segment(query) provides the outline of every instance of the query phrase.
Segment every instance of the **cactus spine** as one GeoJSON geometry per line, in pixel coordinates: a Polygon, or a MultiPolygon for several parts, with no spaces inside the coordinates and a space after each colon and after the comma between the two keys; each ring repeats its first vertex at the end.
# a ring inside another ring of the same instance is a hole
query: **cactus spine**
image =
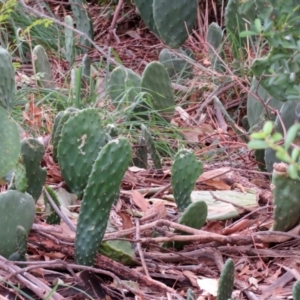
{"type": "Polygon", "coordinates": [[[227,300],[231,298],[232,293],[234,285],[234,263],[232,259],[228,259],[224,265],[221,274],[219,281],[218,287],[217,300],[227,300]]]}
{"type": "Polygon", "coordinates": [[[75,251],[76,263],[84,265],[93,265],[94,259],[104,235],[111,208],[118,196],[121,182],[131,160],[131,146],[127,139],[123,138],[119,138],[111,141],[101,150],[93,166],[84,194],[78,220],[75,243],[75,251]]]}
{"type": "Polygon", "coordinates": [[[1,73],[0,71],[0,105],[8,111],[10,112],[12,109],[14,102],[15,86],[14,69],[9,52],[0,46],[0,67],[2,71],[1,73]]]}
{"type": "Polygon", "coordinates": [[[0,210],[1,214],[0,223],[1,228],[0,233],[0,255],[1,255],[7,258],[17,250],[17,227],[22,226],[28,235],[34,221],[35,215],[35,204],[33,198],[28,194],[13,190],[9,190],[0,194],[0,210]]]}
{"type": "Polygon", "coordinates": [[[203,171],[202,163],[197,160],[193,152],[189,150],[183,149],[179,150],[175,156],[171,171],[172,175],[171,178],[171,182],[173,190],[174,197],[179,211],[184,211],[191,203],[191,199],[190,195],[194,188],[196,181],[203,171]]]}
{"type": "Polygon", "coordinates": [[[53,81],[53,77],[49,60],[45,50],[41,45],[38,45],[34,47],[33,52],[33,62],[35,73],[35,74],[40,73],[42,78],[37,80],[38,84],[42,87],[51,89],[55,88],[55,85],[53,81]]]}

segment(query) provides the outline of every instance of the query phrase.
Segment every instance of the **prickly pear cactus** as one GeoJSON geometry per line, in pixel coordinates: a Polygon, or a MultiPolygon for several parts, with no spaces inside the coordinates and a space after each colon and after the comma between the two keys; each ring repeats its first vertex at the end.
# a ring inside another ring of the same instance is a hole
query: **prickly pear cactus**
{"type": "MultiPolygon", "coordinates": [[[[205,223],[206,221],[207,215],[207,211],[208,211],[206,202],[202,201],[198,201],[190,204],[184,211],[181,217],[180,218],[178,223],[182,225],[188,226],[195,229],[201,229],[205,223]]],[[[182,250],[186,242],[176,241],[175,242],[171,242],[166,246],[171,247],[173,247],[178,250],[182,250]]],[[[185,234],[187,233],[177,230],[175,230],[175,234],[185,234]]]]}
{"type": "Polygon", "coordinates": [[[52,140],[53,152],[53,159],[57,164],[58,160],[57,157],[58,145],[61,138],[61,132],[64,125],[68,120],[78,112],[78,110],[73,108],[68,108],[67,110],[58,114],[55,119],[53,128],[51,140],[52,140]]]}
{"type": "Polygon", "coordinates": [[[0,142],[1,140],[0,147],[0,179],[4,176],[14,168],[18,160],[19,155],[21,147],[19,133],[17,125],[8,115],[8,112],[4,108],[0,107],[0,142]]]}
{"type": "Polygon", "coordinates": [[[219,72],[223,72],[225,69],[221,61],[216,54],[217,53],[221,58],[222,56],[222,51],[221,47],[222,47],[223,32],[221,28],[218,24],[213,22],[209,25],[207,33],[207,42],[209,46],[208,52],[212,68],[216,71],[219,72]]]}
{"type": "Polygon", "coordinates": [[[300,281],[298,280],[293,286],[293,300],[300,300],[300,281]]]}
{"type": "Polygon", "coordinates": [[[28,194],[13,190],[9,190],[0,194],[0,225],[1,229],[0,232],[0,255],[1,255],[7,258],[17,250],[17,227],[22,226],[28,235],[34,221],[35,215],[35,204],[33,198],[28,194]]]}
{"type": "Polygon", "coordinates": [[[183,149],[179,151],[175,156],[171,171],[171,181],[174,197],[179,211],[184,211],[191,203],[191,194],[194,188],[196,181],[203,171],[203,167],[201,162],[197,161],[193,151],[183,149]]]}
{"type": "Polygon", "coordinates": [[[171,48],[178,48],[185,42],[192,30],[196,21],[198,0],[173,1],[167,0],[153,0],[153,15],[156,27],[159,33],[160,38],[171,48]]]}
{"type": "MultiPolygon", "coordinates": [[[[68,0],[71,5],[72,10],[77,29],[82,32],[86,34],[89,38],[93,40],[93,25],[90,16],[88,12],[88,5],[86,1],[84,0],[68,0]]],[[[89,49],[91,46],[90,42],[83,36],[80,36],[80,44],[82,45],[81,50],[82,53],[86,53],[89,49]]]]}
{"type": "Polygon", "coordinates": [[[45,50],[41,45],[38,45],[34,47],[33,52],[33,62],[35,73],[35,74],[40,73],[41,77],[41,78],[37,80],[38,84],[42,87],[51,89],[56,87],[55,86],[53,79],[53,77],[49,60],[45,50]]]}
{"type": "MultiPolygon", "coordinates": [[[[283,129],[281,123],[281,121],[284,125],[286,130],[287,130],[294,124],[297,119],[297,117],[296,113],[299,108],[299,102],[297,101],[286,101],[282,106],[279,113],[280,113],[280,118],[277,117],[274,123],[274,131],[277,132],[283,133],[283,129]]],[[[268,172],[272,172],[273,170],[273,164],[280,161],[276,156],[276,155],[275,151],[268,147],[265,151],[265,159],[266,167],[268,172]]]]}
{"type": "Polygon", "coordinates": [[[111,138],[115,138],[119,135],[117,127],[113,124],[108,124],[106,127],[106,131],[109,135],[111,138]]]}
{"type": "Polygon", "coordinates": [[[69,67],[72,67],[73,64],[75,59],[75,42],[74,31],[70,29],[71,28],[74,28],[74,22],[72,17],[68,15],[66,15],[64,19],[64,22],[70,27],[70,28],[64,27],[66,28],[65,29],[65,56],[69,64],[69,67]]]}
{"type": "Polygon", "coordinates": [[[14,74],[15,73],[10,54],[4,48],[0,47],[0,66],[1,70],[3,70],[0,74],[0,105],[8,111],[10,112],[11,111],[14,104],[15,85],[15,81],[14,74]]]}
{"type": "Polygon", "coordinates": [[[32,138],[28,138],[21,141],[21,160],[24,166],[25,166],[27,182],[27,187],[26,192],[30,194],[36,202],[38,200],[42,192],[42,188],[45,183],[47,173],[46,168],[41,168],[41,161],[45,153],[44,146],[36,139],[32,138]]]}
{"type": "Polygon", "coordinates": [[[106,144],[105,132],[102,125],[101,117],[97,109],[89,108],[77,112],[77,114],[70,118],[64,125],[61,132],[61,137],[58,146],[58,160],[61,170],[62,176],[71,192],[75,194],[79,197],[81,197],[85,188],[95,160],[102,147],[106,144]]]}
{"type": "Polygon", "coordinates": [[[27,242],[27,239],[28,235],[26,231],[23,226],[18,225],[16,229],[17,241],[16,239],[17,251],[12,254],[9,256],[9,260],[14,261],[26,261],[27,242]]]}
{"type": "Polygon", "coordinates": [[[278,231],[283,231],[285,232],[293,228],[298,222],[300,218],[300,204],[298,194],[299,196],[300,188],[299,181],[290,178],[287,173],[287,165],[283,163],[275,163],[274,166],[272,181],[273,188],[274,208],[274,221],[273,230],[278,231]]]}
{"type": "Polygon", "coordinates": [[[107,86],[108,92],[112,100],[113,105],[117,108],[121,109],[130,105],[134,101],[136,96],[140,93],[141,89],[141,77],[135,73],[131,70],[123,67],[116,67],[112,72],[107,86]]]}
{"type": "Polygon", "coordinates": [[[159,35],[158,30],[157,30],[154,19],[153,14],[153,0],[135,0],[134,2],[139,12],[141,17],[145,23],[149,30],[156,34],[158,37],[159,35]]]}
{"type": "Polygon", "coordinates": [[[151,157],[154,165],[155,169],[162,169],[161,160],[161,159],[156,149],[154,141],[147,127],[143,124],[141,126],[142,133],[142,137],[144,138],[146,145],[147,150],[151,157]]]}
{"type": "Polygon", "coordinates": [[[221,273],[218,286],[217,299],[218,300],[226,300],[230,299],[233,291],[234,285],[234,263],[232,259],[228,259],[224,265],[224,266],[221,273]]]}
{"type": "Polygon", "coordinates": [[[87,87],[90,83],[91,71],[91,62],[90,57],[86,54],[85,54],[82,59],[82,77],[87,87]]]}
{"type": "Polygon", "coordinates": [[[142,136],[141,135],[138,139],[138,143],[136,147],[135,156],[133,159],[133,162],[134,166],[138,166],[136,167],[147,169],[148,165],[148,160],[147,155],[148,157],[147,147],[145,138],[142,136]]]}
{"type": "Polygon", "coordinates": [[[194,59],[193,53],[191,51],[180,49],[176,51],[175,50],[171,51],[170,50],[165,48],[160,52],[159,57],[159,61],[166,69],[170,78],[175,80],[179,79],[183,80],[189,78],[191,79],[193,76],[193,65],[188,62],[177,54],[178,53],[188,58],[193,59],[194,59]]]}
{"type": "Polygon", "coordinates": [[[280,110],[283,104],[280,100],[270,96],[270,95],[258,82],[254,77],[251,83],[250,92],[247,99],[247,113],[248,121],[250,129],[254,126],[260,122],[266,120],[267,118],[271,120],[275,120],[276,115],[272,114],[271,109],[265,107],[263,103],[259,100],[254,97],[251,93],[256,94],[263,102],[268,104],[272,108],[280,110]]]}
{"type": "Polygon", "coordinates": [[[21,192],[26,192],[28,185],[27,178],[26,169],[22,159],[19,159],[19,160],[15,167],[13,174],[13,179],[11,184],[9,187],[9,189],[15,189],[21,192]]]}
{"type": "Polygon", "coordinates": [[[175,102],[173,93],[171,85],[171,80],[166,70],[162,64],[158,62],[150,62],[145,69],[142,76],[142,81],[141,83],[142,91],[147,92],[152,96],[153,106],[167,121],[170,121],[174,113],[175,106],[175,102]]]}
{"type": "Polygon", "coordinates": [[[90,175],[88,179],[88,183],[83,196],[77,227],[75,243],[75,257],[78,264],[93,266],[95,257],[105,232],[111,208],[118,196],[121,182],[131,160],[131,146],[127,139],[123,138],[119,138],[111,141],[101,150],[94,164],[90,175]]]}
{"type": "Polygon", "coordinates": [[[51,197],[54,202],[57,206],[58,207],[60,207],[60,203],[58,199],[57,195],[53,189],[48,186],[45,186],[45,189],[43,195],[44,196],[45,210],[46,223],[49,224],[60,224],[61,220],[60,217],[53,208],[49,200],[49,196],[51,197]]]}

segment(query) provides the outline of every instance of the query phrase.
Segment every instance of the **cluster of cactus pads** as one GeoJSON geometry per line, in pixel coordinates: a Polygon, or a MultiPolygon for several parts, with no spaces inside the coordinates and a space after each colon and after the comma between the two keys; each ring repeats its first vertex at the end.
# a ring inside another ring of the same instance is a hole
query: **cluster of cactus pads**
{"type": "Polygon", "coordinates": [[[128,68],[118,67],[113,70],[110,76],[108,83],[107,90],[112,102],[117,109],[122,109],[127,108],[133,113],[135,117],[148,118],[149,106],[159,112],[166,120],[170,121],[174,113],[175,103],[173,92],[171,85],[171,80],[165,67],[160,62],[151,62],[145,69],[141,77],[128,68]],[[150,103],[144,99],[151,99],[151,103],[150,103]]]}
{"type": "Polygon", "coordinates": [[[170,1],[166,0],[135,0],[135,4],[138,9],[143,20],[150,30],[157,35],[165,43],[172,48],[178,48],[185,42],[193,28],[197,14],[197,0],[170,1]]]}

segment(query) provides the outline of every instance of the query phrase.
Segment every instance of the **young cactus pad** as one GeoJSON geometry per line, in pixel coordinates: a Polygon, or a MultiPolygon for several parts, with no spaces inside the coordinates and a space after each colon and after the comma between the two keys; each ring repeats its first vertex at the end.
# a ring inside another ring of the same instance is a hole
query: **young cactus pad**
{"type": "Polygon", "coordinates": [[[75,59],[75,42],[74,31],[72,30],[74,27],[74,22],[72,17],[68,15],[66,15],[64,19],[65,22],[70,28],[65,27],[65,56],[68,61],[69,65],[69,67],[72,67],[73,64],[75,59]]]}
{"type": "Polygon", "coordinates": [[[9,190],[0,194],[0,255],[1,255],[7,258],[17,250],[17,226],[22,226],[28,235],[34,221],[35,215],[35,204],[33,198],[28,194],[13,190],[9,190]]]}
{"type": "Polygon", "coordinates": [[[158,37],[159,35],[158,30],[157,30],[154,19],[153,14],[153,0],[135,0],[134,2],[139,12],[141,17],[145,23],[149,30],[156,34],[158,37]]]}
{"type": "Polygon", "coordinates": [[[174,48],[178,48],[185,42],[193,28],[196,20],[197,12],[198,0],[182,0],[178,1],[162,0],[153,0],[153,15],[156,26],[160,37],[169,47],[174,48]]]}
{"type": "Polygon", "coordinates": [[[105,232],[110,213],[111,207],[118,197],[122,179],[129,165],[132,156],[130,143],[124,138],[120,138],[111,141],[101,150],[94,164],[85,189],[78,220],[75,243],[75,257],[78,264],[93,266],[95,257],[105,232]]]}
{"type": "Polygon", "coordinates": [[[44,147],[37,139],[30,138],[22,140],[21,145],[21,158],[26,170],[27,186],[26,192],[32,196],[36,202],[41,195],[43,186],[45,183],[47,173],[46,168],[41,168],[41,161],[43,157],[45,152],[44,147]]]}
{"type": "Polygon", "coordinates": [[[11,111],[14,103],[15,86],[15,82],[14,73],[15,73],[10,54],[5,49],[0,46],[0,67],[2,71],[0,73],[0,106],[4,107],[6,110],[11,111]]]}
{"type": "Polygon", "coordinates": [[[5,109],[0,106],[0,142],[1,140],[0,149],[0,179],[13,169],[17,162],[19,157],[21,146],[19,133],[17,125],[8,115],[8,113],[5,109]]]}
{"type": "Polygon", "coordinates": [[[273,215],[274,213],[274,224],[272,230],[279,231],[287,231],[293,228],[298,222],[300,218],[300,203],[299,199],[300,187],[298,180],[294,180],[289,177],[287,173],[287,165],[283,163],[275,163],[274,166],[272,181],[273,188],[274,206],[275,204],[273,215]]]}
{"type": "MultiPolygon", "coordinates": [[[[206,202],[202,201],[198,201],[191,203],[184,211],[182,215],[179,220],[179,224],[187,226],[196,229],[201,229],[205,223],[206,221],[208,208],[206,202]]],[[[167,247],[173,247],[177,250],[182,250],[186,242],[176,241],[174,242],[167,243],[167,247]]],[[[187,233],[177,230],[175,230],[175,234],[185,234],[187,233]]]]}
{"type": "Polygon", "coordinates": [[[41,78],[39,79],[38,80],[38,84],[42,87],[51,89],[55,88],[55,83],[54,85],[53,77],[49,60],[45,50],[41,45],[38,45],[34,47],[33,52],[33,62],[34,66],[35,74],[40,73],[41,78]]]}
{"type": "Polygon", "coordinates": [[[175,102],[173,93],[171,85],[171,80],[166,70],[162,64],[158,62],[152,62],[148,64],[143,73],[141,85],[142,91],[147,92],[152,96],[153,106],[166,120],[170,121],[173,116],[175,107],[175,102]]]}
{"type": "Polygon", "coordinates": [[[185,59],[181,57],[182,56],[193,59],[193,54],[191,51],[185,50],[180,49],[176,51],[169,51],[171,50],[165,48],[160,52],[159,57],[159,61],[166,69],[170,78],[173,79],[181,79],[192,78],[193,76],[193,65],[191,64],[185,59]],[[180,57],[178,54],[182,55],[180,57]]]}
{"type": "Polygon", "coordinates": [[[17,237],[16,244],[17,251],[12,254],[9,256],[9,260],[14,261],[26,261],[27,242],[27,238],[28,236],[26,231],[23,226],[18,225],[16,229],[16,233],[17,237]]]}
{"type": "Polygon", "coordinates": [[[207,41],[209,45],[209,47],[208,51],[211,64],[212,68],[218,72],[222,72],[224,69],[222,63],[216,54],[217,53],[220,57],[221,55],[221,48],[223,36],[223,32],[221,28],[218,24],[213,22],[209,25],[207,35],[207,41]]]}
{"type": "Polygon", "coordinates": [[[140,93],[141,89],[141,77],[135,73],[131,70],[123,67],[116,67],[112,72],[110,78],[108,82],[108,92],[112,100],[113,105],[117,108],[121,108],[125,106],[127,107],[134,101],[136,96],[140,93]]]}
{"type": "Polygon", "coordinates": [[[293,300],[300,300],[300,280],[298,280],[293,286],[293,300]]]}
{"type": "Polygon", "coordinates": [[[147,150],[151,157],[155,168],[158,169],[162,169],[161,161],[160,161],[161,159],[156,149],[154,141],[147,127],[143,124],[141,125],[142,133],[142,137],[144,138],[146,145],[147,150]]]}
{"type": "Polygon", "coordinates": [[[54,190],[50,187],[49,186],[45,186],[44,193],[43,192],[45,207],[45,211],[46,223],[49,224],[60,224],[61,220],[60,216],[57,214],[49,200],[49,196],[50,196],[55,204],[56,204],[59,209],[60,207],[60,201],[59,203],[58,197],[54,190]]]}
{"type": "Polygon", "coordinates": [[[79,112],[67,121],[62,128],[60,141],[58,145],[58,160],[60,168],[61,168],[62,176],[70,190],[79,197],[81,197],[85,188],[95,160],[102,147],[106,144],[105,132],[103,128],[101,118],[98,110],[93,108],[87,108],[79,112]]]}
{"type": "Polygon", "coordinates": [[[173,190],[174,197],[179,211],[183,211],[189,206],[191,202],[191,198],[190,196],[194,188],[196,181],[203,171],[202,163],[197,160],[193,152],[189,150],[183,149],[179,150],[175,156],[174,162],[172,166],[171,173],[171,182],[173,190]]]}
{"type": "Polygon", "coordinates": [[[224,265],[221,274],[219,281],[218,288],[217,296],[217,300],[226,300],[230,299],[233,291],[234,285],[234,263],[232,259],[228,259],[224,265]]]}

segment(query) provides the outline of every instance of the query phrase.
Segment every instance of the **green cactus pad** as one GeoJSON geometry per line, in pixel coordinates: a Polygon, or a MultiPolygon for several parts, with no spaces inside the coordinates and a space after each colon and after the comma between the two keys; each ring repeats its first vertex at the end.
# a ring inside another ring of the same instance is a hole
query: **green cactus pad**
{"type": "Polygon", "coordinates": [[[124,265],[131,266],[136,265],[136,260],[134,259],[135,257],[132,245],[129,241],[117,240],[112,240],[110,241],[102,242],[99,248],[99,253],[115,261],[123,264],[124,265]]]}
{"type": "Polygon", "coordinates": [[[43,186],[45,183],[47,173],[46,168],[41,168],[41,161],[45,153],[44,147],[37,139],[29,138],[22,140],[21,145],[21,158],[26,170],[27,184],[28,185],[26,191],[28,193],[32,196],[35,201],[37,201],[41,195],[43,186]]]}
{"type": "Polygon", "coordinates": [[[139,12],[141,17],[145,23],[149,30],[156,34],[158,37],[159,35],[158,30],[157,30],[154,19],[153,14],[153,0],[135,0],[134,2],[139,12]]]}
{"type": "MultiPolygon", "coordinates": [[[[141,135],[138,139],[138,143],[136,147],[135,156],[133,159],[133,162],[134,166],[141,168],[147,169],[148,165],[148,161],[147,156],[148,156],[146,142],[145,138],[142,136],[141,135]]],[[[160,160],[159,161],[160,163],[160,160]]]]}
{"type": "Polygon", "coordinates": [[[10,112],[12,110],[14,103],[15,86],[15,82],[14,73],[15,73],[10,54],[5,49],[0,46],[0,66],[1,70],[3,70],[0,74],[0,106],[1,106],[10,112]]]}
{"type": "Polygon", "coordinates": [[[1,140],[0,149],[0,178],[4,177],[4,176],[14,168],[18,160],[20,152],[21,147],[19,133],[17,125],[8,115],[7,111],[4,108],[0,107],[0,142],[1,140]]]}
{"type": "Polygon", "coordinates": [[[183,149],[179,151],[175,156],[171,171],[171,182],[174,196],[177,207],[179,211],[184,211],[191,203],[191,194],[195,186],[196,181],[203,171],[202,163],[197,160],[193,152],[189,150],[183,149]]]}
{"type": "MultiPolygon", "coordinates": [[[[68,0],[71,5],[72,10],[74,18],[76,25],[76,29],[86,34],[89,38],[93,40],[93,25],[89,14],[87,8],[88,10],[88,5],[86,1],[84,0],[68,0]]],[[[84,47],[81,47],[81,51],[82,53],[86,53],[89,49],[91,47],[91,43],[83,36],[80,36],[80,44],[84,47]]]]}
{"type": "Polygon", "coordinates": [[[57,206],[60,207],[60,203],[56,194],[54,190],[48,186],[45,186],[45,189],[43,195],[44,196],[45,210],[46,223],[49,224],[60,224],[61,220],[60,217],[53,208],[50,202],[47,194],[45,191],[47,191],[50,196],[57,206]]]}
{"type": "MultiPolygon", "coordinates": [[[[205,223],[206,221],[208,208],[206,202],[202,201],[197,201],[192,203],[184,210],[184,211],[178,222],[179,224],[187,226],[196,229],[201,229],[205,223]]],[[[177,250],[182,250],[183,248],[187,243],[188,242],[174,241],[176,242],[171,242],[167,243],[167,247],[172,247],[176,249],[177,250]]],[[[174,234],[181,234],[186,235],[187,233],[178,230],[174,230],[174,234]]]]}
{"type": "Polygon", "coordinates": [[[0,216],[1,214],[0,223],[0,255],[1,255],[7,258],[17,250],[17,228],[19,225],[23,227],[28,235],[34,221],[35,215],[35,204],[33,198],[28,194],[13,190],[9,190],[0,194],[0,216]]]}
{"type": "Polygon", "coordinates": [[[79,197],[81,197],[86,186],[95,160],[102,147],[106,144],[105,132],[103,128],[101,119],[98,109],[88,108],[78,112],[65,123],[61,132],[61,137],[58,146],[58,160],[61,170],[62,176],[71,192],[75,194],[79,197]]]}
{"type": "Polygon", "coordinates": [[[224,265],[224,266],[221,273],[218,285],[217,300],[226,300],[230,299],[233,291],[234,285],[234,263],[232,259],[228,259],[224,265]]]}
{"type": "Polygon", "coordinates": [[[272,178],[274,203],[274,221],[273,230],[278,231],[283,231],[285,232],[293,228],[298,222],[300,218],[300,205],[298,189],[300,193],[300,186],[298,180],[294,180],[289,177],[287,173],[287,166],[283,162],[278,164],[274,164],[273,176],[272,178]]]}
{"type": "MultiPolygon", "coordinates": [[[[286,131],[294,124],[297,119],[296,113],[298,105],[299,102],[295,101],[286,101],[282,106],[279,113],[280,113],[280,117],[276,117],[274,124],[274,132],[278,132],[283,134],[283,128],[281,124],[283,123],[286,131]]],[[[271,173],[273,170],[273,164],[280,161],[276,156],[276,154],[274,150],[268,147],[265,151],[265,160],[267,171],[271,173]]]]}
{"type": "Polygon", "coordinates": [[[55,88],[55,84],[54,84],[52,72],[49,60],[45,50],[41,45],[38,45],[34,47],[33,52],[33,62],[35,73],[35,74],[40,73],[42,77],[41,78],[37,80],[39,85],[42,87],[51,89],[55,88]]]}
{"type": "Polygon", "coordinates": [[[169,47],[174,48],[178,48],[185,42],[192,30],[196,21],[198,1],[196,0],[183,0],[179,1],[161,0],[153,0],[153,15],[155,23],[160,37],[169,47]]]}
{"type": "Polygon", "coordinates": [[[79,215],[75,243],[75,256],[77,264],[88,265],[93,265],[95,257],[105,232],[111,208],[113,204],[118,198],[121,181],[126,171],[131,160],[131,146],[127,139],[123,138],[119,138],[111,141],[101,150],[93,166],[84,194],[79,215]]]}
{"type": "Polygon", "coordinates": [[[27,233],[23,226],[18,225],[16,229],[17,237],[16,243],[17,247],[17,251],[12,254],[9,256],[9,260],[14,261],[26,261],[27,243],[27,233]]]}
{"type": "Polygon", "coordinates": [[[91,71],[91,61],[90,57],[86,54],[85,54],[82,59],[82,77],[87,87],[90,83],[91,71]]]}
{"type": "Polygon", "coordinates": [[[9,188],[15,189],[21,192],[26,192],[28,185],[27,178],[26,169],[22,159],[20,159],[16,165],[14,170],[13,181],[12,186],[9,188]]]}
{"type": "Polygon", "coordinates": [[[210,46],[208,50],[208,52],[212,68],[218,72],[223,72],[225,69],[220,59],[217,57],[216,53],[220,56],[222,57],[221,52],[222,48],[221,50],[223,36],[223,32],[221,28],[218,24],[213,22],[209,25],[207,35],[207,41],[210,46]]]}
{"type": "Polygon", "coordinates": [[[58,114],[55,119],[54,124],[52,135],[52,140],[53,152],[52,157],[53,155],[53,159],[57,164],[58,160],[57,155],[58,149],[58,145],[60,141],[61,137],[61,132],[63,127],[68,120],[78,112],[78,110],[73,108],[68,108],[67,110],[58,114]]]}
{"type": "Polygon", "coordinates": [[[141,126],[142,133],[142,137],[144,138],[146,145],[147,150],[151,157],[154,165],[155,169],[162,169],[161,160],[161,159],[156,149],[154,141],[147,127],[143,124],[141,126]]]}
{"type": "MultiPolygon", "coordinates": [[[[276,115],[271,113],[271,109],[267,108],[260,100],[256,99],[253,95],[249,93],[247,100],[247,115],[250,128],[251,128],[267,118],[268,116],[270,120],[275,120],[276,115]]],[[[251,83],[250,92],[256,94],[261,99],[262,99],[264,103],[268,103],[268,107],[269,106],[275,109],[280,110],[283,104],[280,100],[270,96],[270,95],[258,82],[254,77],[251,83]]]]}
{"type": "Polygon", "coordinates": [[[135,73],[131,70],[123,67],[116,67],[112,72],[110,78],[108,82],[108,92],[112,100],[113,105],[117,108],[121,109],[130,105],[134,101],[136,96],[140,93],[141,89],[141,77],[135,73]]]}
{"type": "Polygon", "coordinates": [[[171,51],[168,49],[164,49],[160,52],[159,57],[159,61],[166,69],[170,78],[173,79],[180,79],[185,80],[183,79],[190,78],[190,80],[193,76],[193,65],[188,62],[183,58],[178,55],[179,54],[180,54],[191,59],[195,59],[193,57],[193,53],[180,49],[176,51],[171,51]]]}
{"type": "Polygon", "coordinates": [[[70,29],[71,28],[74,28],[74,22],[72,17],[68,15],[66,15],[64,19],[64,22],[70,27],[70,28],[64,27],[66,28],[65,29],[65,56],[69,64],[69,67],[72,67],[73,64],[75,59],[75,40],[74,31],[70,29]]]}
{"type": "Polygon", "coordinates": [[[300,280],[298,280],[293,286],[293,300],[300,300],[300,280]]]}
{"type": "Polygon", "coordinates": [[[166,70],[162,64],[158,62],[152,62],[148,64],[143,73],[141,85],[142,91],[147,92],[152,96],[153,106],[166,120],[170,121],[173,116],[175,108],[175,102],[173,93],[171,85],[171,80],[166,70]]]}

